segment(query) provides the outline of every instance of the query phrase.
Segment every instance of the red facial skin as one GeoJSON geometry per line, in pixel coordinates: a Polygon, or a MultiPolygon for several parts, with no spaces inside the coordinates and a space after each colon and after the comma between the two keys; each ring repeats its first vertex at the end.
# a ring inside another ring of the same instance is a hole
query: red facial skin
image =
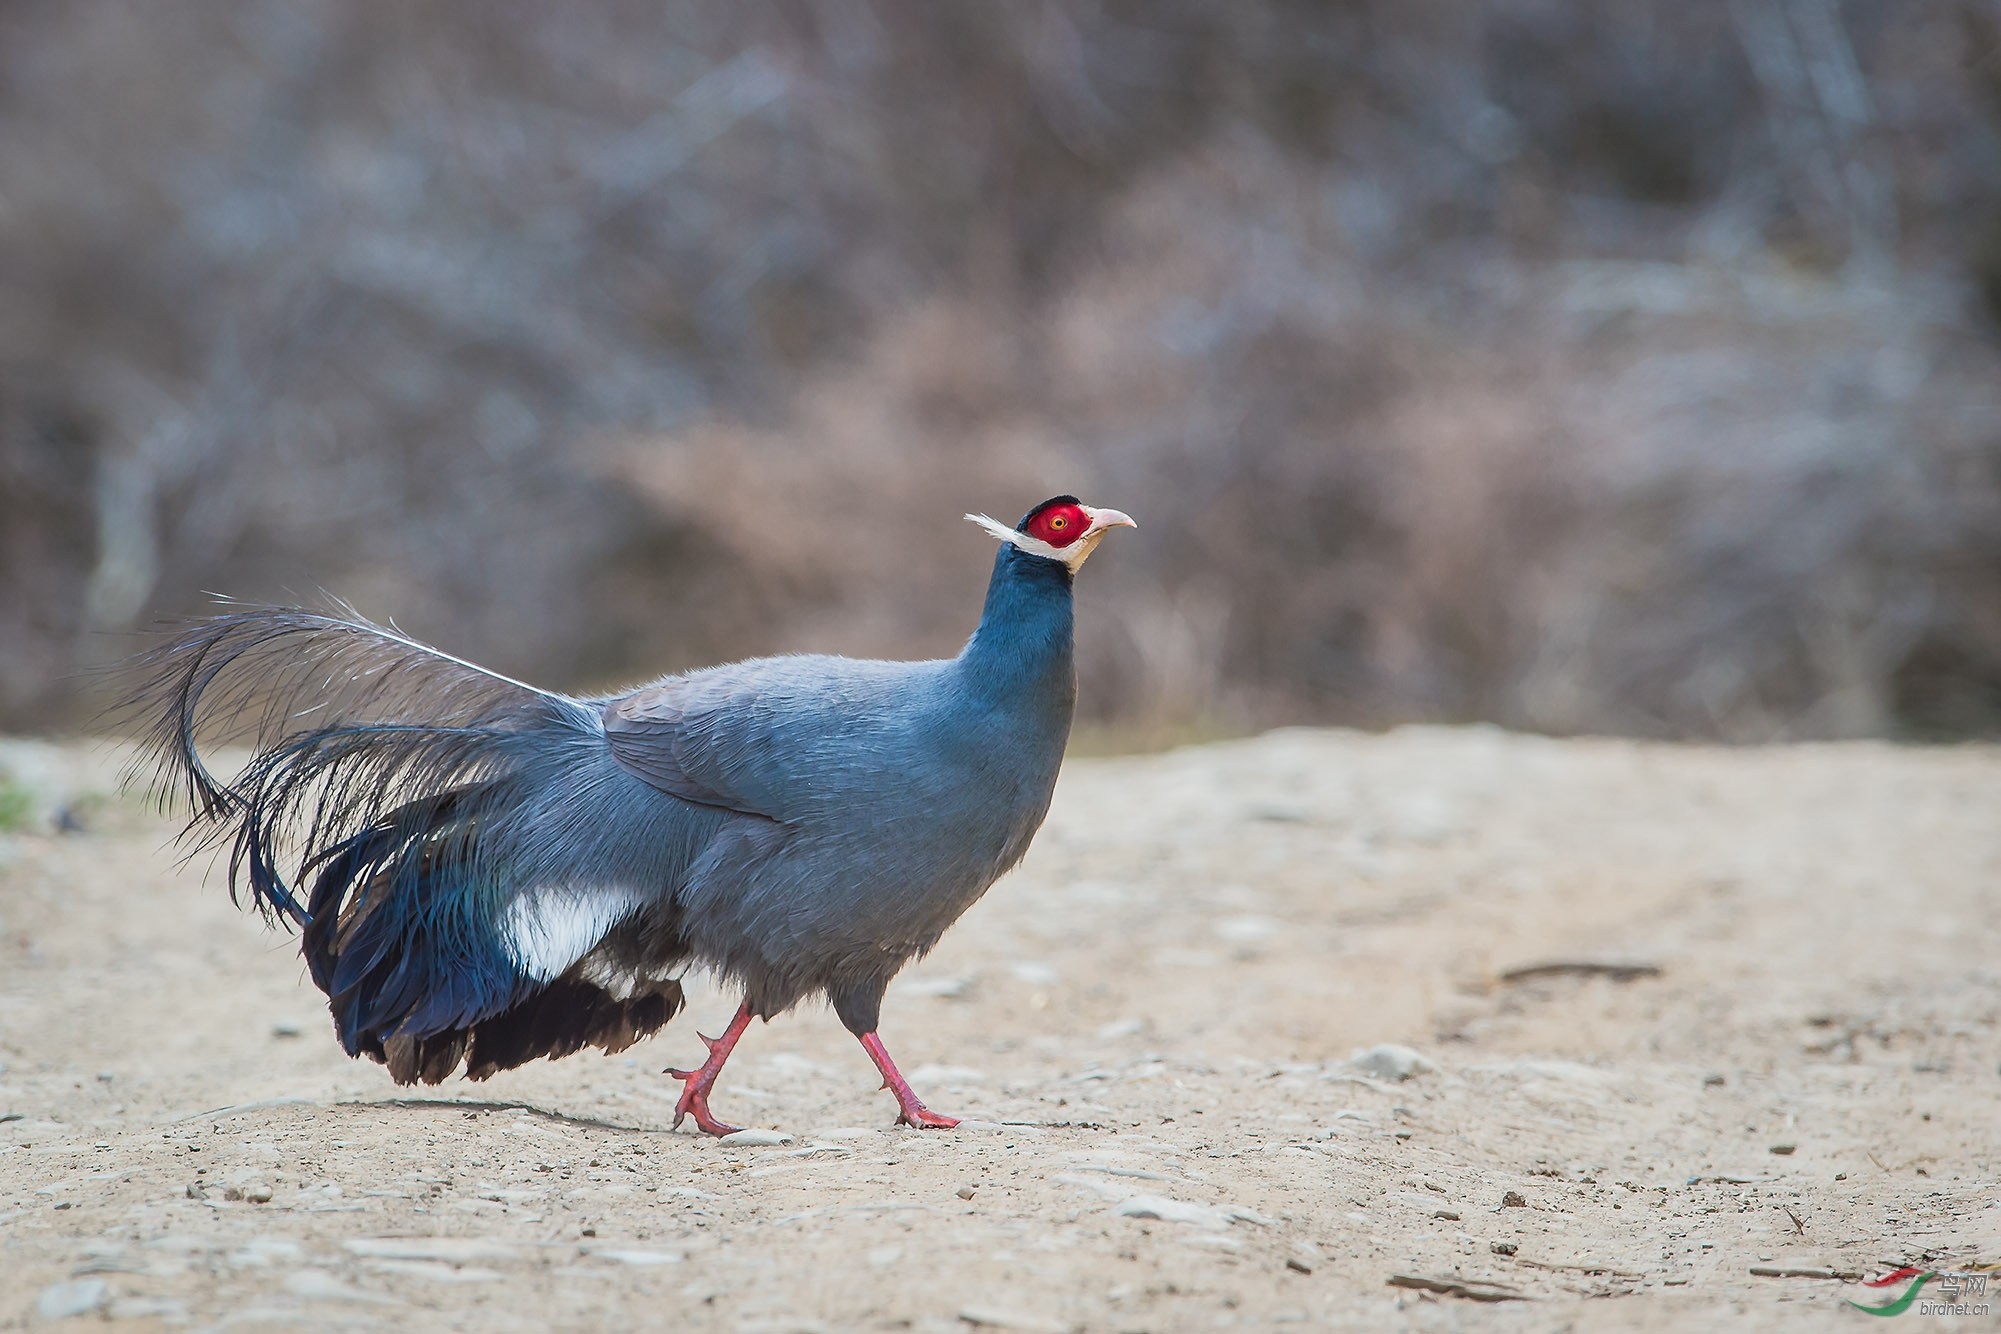
{"type": "Polygon", "coordinates": [[[1051,506],[1036,514],[1025,527],[1029,535],[1058,549],[1066,547],[1083,537],[1089,525],[1089,518],[1080,505],[1066,503],[1051,506]]]}

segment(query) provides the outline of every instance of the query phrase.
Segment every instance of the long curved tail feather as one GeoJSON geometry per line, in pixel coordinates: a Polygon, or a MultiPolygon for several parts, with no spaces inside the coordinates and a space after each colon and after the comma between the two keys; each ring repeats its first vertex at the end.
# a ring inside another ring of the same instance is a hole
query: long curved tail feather
{"type": "Polygon", "coordinates": [[[231,893],[273,921],[296,925],[312,979],[326,994],[345,1050],[387,1062],[400,1082],[442,1079],[466,1057],[476,1075],[586,1045],[623,1046],[664,1023],[680,1005],[680,986],[636,967],[623,970],[615,995],[577,973],[604,933],[637,903],[630,890],[580,879],[580,837],[562,821],[535,817],[553,794],[589,781],[592,763],[607,763],[597,711],[584,703],[487,671],[341,609],[242,608],[191,625],[132,665],[137,680],[123,712],[143,724],[144,746],[134,773],[152,767],[151,787],[162,804],[184,794],[192,811],[183,839],[192,851],[227,848],[231,893]],[[507,929],[509,908],[541,895],[584,904],[575,915],[604,926],[578,944],[578,957],[529,960],[507,929]],[[219,778],[205,756],[227,743],[248,743],[252,757],[236,776],[219,778]]]}
{"type": "Polygon", "coordinates": [[[360,815],[371,797],[382,814],[413,786],[430,789],[478,761],[482,745],[560,718],[589,728],[591,712],[577,701],[481,668],[338,606],[332,612],[282,607],[242,607],[185,625],[181,632],[126,665],[134,687],[113,715],[138,724],[144,743],[134,777],[152,760],[151,788],[162,802],[182,793],[194,813],[190,831],[225,823],[262,797],[300,796],[313,779],[340,777],[313,814],[324,820],[360,815]],[[250,745],[259,759],[233,782],[218,779],[202,756],[202,746],[250,745]]]}

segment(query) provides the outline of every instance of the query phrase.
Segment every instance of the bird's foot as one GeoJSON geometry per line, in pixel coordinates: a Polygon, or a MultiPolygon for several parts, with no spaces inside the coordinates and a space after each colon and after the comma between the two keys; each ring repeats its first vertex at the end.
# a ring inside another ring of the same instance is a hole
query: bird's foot
{"type": "Polygon", "coordinates": [[[701,1132],[719,1137],[734,1133],[741,1128],[715,1118],[708,1105],[707,1089],[713,1078],[705,1066],[702,1070],[690,1071],[671,1069],[664,1072],[687,1083],[677,1103],[673,1126],[678,1129],[684,1119],[691,1114],[701,1132]]]}
{"type": "Polygon", "coordinates": [[[898,1070],[878,1035],[872,1031],[861,1035],[859,1040],[874,1061],[883,1077],[883,1088],[893,1092],[899,1104],[899,1113],[896,1124],[922,1129],[951,1129],[959,1124],[957,1119],[932,1112],[924,1105],[898,1070]]]}
{"type": "Polygon", "coordinates": [[[709,1056],[697,1070],[668,1069],[664,1072],[684,1082],[686,1086],[677,1102],[673,1125],[677,1129],[686,1117],[692,1114],[699,1129],[705,1133],[719,1137],[734,1133],[740,1128],[722,1121],[713,1115],[708,1104],[708,1093],[752,1016],[747,1002],[741,1009],[721,1038],[714,1039],[698,1034],[708,1050],[709,1056]]]}
{"type": "Polygon", "coordinates": [[[959,1124],[958,1119],[933,1112],[914,1099],[901,1104],[896,1124],[922,1129],[951,1129],[959,1124]]]}

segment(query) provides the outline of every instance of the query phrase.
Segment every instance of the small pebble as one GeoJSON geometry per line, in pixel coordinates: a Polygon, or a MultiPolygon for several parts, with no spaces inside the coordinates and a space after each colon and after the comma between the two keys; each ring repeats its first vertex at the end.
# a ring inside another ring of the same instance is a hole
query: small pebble
{"type": "Polygon", "coordinates": [[[1782,1143],[1769,1146],[1769,1153],[1780,1156],[1790,1156],[1796,1152],[1796,1145],[1791,1143],[1782,1143]]]}
{"type": "Polygon", "coordinates": [[[634,1267],[644,1268],[681,1263],[684,1258],[681,1253],[673,1252],[632,1249],[603,1249],[591,1252],[596,1258],[634,1267]]]}
{"type": "Polygon", "coordinates": [[[1396,1082],[1400,1082],[1416,1075],[1434,1071],[1436,1067],[1432,1062],[1414,1049],[1396,1044],[1381,1044],[1373,1047],[1356,1050],[1350,1058],[1350,1065],[1369,1077],[1396,1082]]]}
{"type": "Polygon", "coordinates": [[[43,1289],[36,1303],[37,1314],[44,1320],[58,1320],[83,1315],[98,1309],[106,1300],[109,1290],[105,1280],[97,1278],[87,1278],[54,1283],[43,1289]]]}
{"type": "Polygon", "coordinates": [[[302,1029],[299,1024],[288,1021],[279,1021],[272,1024],[271,1029],[271,1035],[276,1038],[295,1038],[301,1036],[302,1029]]]}
{"type": "Polygon", "coordinates": [[[331,1301],[364,1304],[389,1304],[389,1300],[345,1283],[327,1271],[315,1268],[301,1268],[286,1275],[283,1286],[290,1295],[312,1301],[331,1301]]]}
{"type": "Polygon", "coordinates": [[[1214,930],[1219,937],[1228,943],[1245,946],[1260,944],[1280,935],[1284,929],[1284,924],[1276,919],[1264,916],[1245,914],[1222,919],[1215,923],[1214,930]]]}
{"type": "Polygon", "coordinates": [[[1288,1257],[1285,1262],[1285,1266],[1289,1270],[1303,1274],[1309,1274],[1313,1272],[1311,1266],[1298,1258],[1288,1257]]]}
{"type": "Polygon", "coordinates": [[[426,1262],[456,1265],[503,1263],[517,1258],[517,1250],[506,1242],[474,1238],[412,1236],[408,1237],[351,1238],[341,1244],[350,1253],[368,1260],[426,1262]]]}
{"type": "Polygon", "coordinates": [[[112,1301],[106,1312],[114,1321],[125,1320],[153,1319],[178,1324],[186,1322],[188,1312],[186,1302],[176,1298],[125,1297],[112,1301]]]}
{"type": "Polygon", "coordinates": [[[958,1188],[955,1193],[957,1197],[963,1200],[969,1200],[973,1199],[976,1193],[976,1187],[971,1185],[965,1185],[958,1188]]]}
{"type": "Polygon", "coordinates": [[[1526,1198],[1520,1193],[1512,1189],[1504,1193],[1501,1202],[1502,1207],[1518,1208],[1527,1206],[1526,1198]]]}
{"type": "Polygon", "coordinates": [[[1490,1244],[1490,1249],[1493,1254],[1501,1256],[1514,1256],[1518,1250],[1518,1243],[1503,1241],[1497,1241],[1490,1244]]]}
{"type": "Polygon", "coordinates": [[[1069,1329],[1069,1325],[1044,1319],[1028,1313],[987,1308],[966,1307],[957,1312],[959,1320],[972,1327],[1056,1334],[1069,1329]]]}
{"type": "Polygon", "coordinates": [[[766,1147],[790,1143],[794,1137],[787,1133],[768,1129],[752,1128],[735,1131],[721,1137],[717,1143],[733,1147],[766,1147]]]}
{"type": "Polygon", "coordinates": [[[1116,1204],[1111,1211],[1115,1216],[1197,1225],[1216,1225],[1224,1221],[1219,1212],[1202,1205],[1158,1196],[1135,1196],[1116,1204]]]}

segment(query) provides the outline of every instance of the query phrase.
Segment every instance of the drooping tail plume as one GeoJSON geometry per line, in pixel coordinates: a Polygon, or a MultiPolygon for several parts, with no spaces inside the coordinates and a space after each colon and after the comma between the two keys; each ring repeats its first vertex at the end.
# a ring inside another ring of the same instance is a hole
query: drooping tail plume
{"type": "Polygon", "coordinates": [[[119,712],[141,727],[144,744],[134,772],[152,764],[151,787],[162,802],[184,795],[193,813],[185,836],[196,851],[231,840],[230,881],[233,895],[248,887],[259,910],[303,925],[307,914],[282,874],[281,866],[316,867],[353,831],[381,825],[415,799],[494,786],[518,765],[519,742],[552,726],[591,727],[589,716],[576,702],[441,653],[343,607],[331,612],[246,606],[196,623],[132,663],[135,687],[119,712]],[[241,773],[225,781],[211,770],[203,749],[248,744],[254,756],[241,773]]]}
{"type": "Polygon", "coordinates": [[[192,813],[183,837],[192,852],[227,847],[231,895],[302,929],[302,948],[314,982],[327,994],[344,1047],[386,1061],[400,1082],[441,1080],[469,1053],[476,1076],[537,1056],[629,1042],[664,1023],[681,1004],[679,985],[656,977],[583,1005],[579,982],[521,957],[520,931],[508,925],[556,894],[580,899],[582,919],[611,928],[633,904],[617,887],[566,888],[577,836],[556,822],[524,817],[529,808],[588,776],[602,733],[595,709],[439,652],[346,609],[236,608],[191,625],[132,664],[133,688],[120,712],[144,737],[135,777],[150,769],[151,787],[163,804],[184,795],[192,813]],[[247,744],[251,756],[238,774],[220,778],[207,759],[216,747],[247,744]]]}

